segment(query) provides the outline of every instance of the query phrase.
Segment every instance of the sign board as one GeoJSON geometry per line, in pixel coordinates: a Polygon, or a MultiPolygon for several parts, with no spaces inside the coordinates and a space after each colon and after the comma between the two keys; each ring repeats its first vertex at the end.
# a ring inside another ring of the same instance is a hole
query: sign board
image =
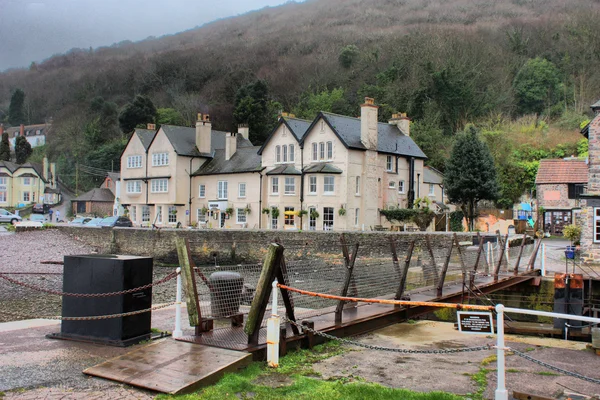
{"type": "Polygon", "coordinates": [[[492,312],[468,312],[458,311],[457,314],[459,332],[475,334],[494,334],[492,312]]]}

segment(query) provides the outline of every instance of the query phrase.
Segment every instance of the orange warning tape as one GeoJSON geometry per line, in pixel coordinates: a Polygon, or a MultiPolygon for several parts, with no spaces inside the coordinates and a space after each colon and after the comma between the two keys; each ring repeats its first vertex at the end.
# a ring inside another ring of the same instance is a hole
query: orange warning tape
{"type": "Polygon", "coordinates": [[[474,305],[467,304],[445,303],[433,302],[411,301],[397,300],[377,299],[346,297],[312,292],[291,287],[285,285],[277,284],[279,288],[300,294],[334,300],[350,302],[358,302],[382,304],[413,306],[424,306],[444,308],[452,308],[462,310],[493,311],[496,308],[494,306],[474,305]]]}

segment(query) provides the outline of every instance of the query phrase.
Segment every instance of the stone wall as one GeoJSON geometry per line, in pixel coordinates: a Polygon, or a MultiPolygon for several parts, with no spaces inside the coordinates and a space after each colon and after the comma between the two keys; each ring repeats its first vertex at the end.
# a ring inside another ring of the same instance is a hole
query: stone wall
{"type": "Polygon", "coordinates": [[[579,222],[582,226],[582,232],[581,245],[584,258],[586,262],[592,262],[596,263],[600,262],[600,244],[593,241],[594,237],[594,228],[593,224],[594,214],[594,207],[600,207],[600,113],[592,121],[589,126],[589,154],[588,187],[588,196],[581,201],[581,210],[579,222]]]}
{"type": "MultiPolygon", "coordinates": [[[[279,231],[239,229],[215,230],[165,229],[156,230],[140,228],[89,228],[61,226],[57,228],[76,239],[94,247],[101,253],[113,253],[149,256],[166,263],[177,263],[177,255],[175,247],[175,238],[180,237],[187,238],[190,242],[192,252],[197,263],[213,263],[215,255],[221,260],[249,263],[261,262],[269,244],[279,237],[286,250],[286,259],[297,259],[327,255],[341,256],[340,233],[317,231],[279,231]]],[[[345,232],[346,240],[349,244],[360,243],[360,256],[391,256],[389,241],[391,237],[395,240],[399,257],[406,251],[411,241],[416,240],[416,246],[426,249],[425,233],[387,232],[367,232],[345,232]]],[[[438,233],[428,233],[433,249],[449,248],[453,233],[438,233]]],[[[460,242],[471,241],[474,233],[457,233],[460,242]]]]}
{"type": "Polygon", "coordinates": [[[559,209],[570,210],[575,207],[579,207],[579,200],[575,199],[568,199],[568,184],[537,184],[537,203],[539,207],[543,207],[547,210],[559,209]]]}

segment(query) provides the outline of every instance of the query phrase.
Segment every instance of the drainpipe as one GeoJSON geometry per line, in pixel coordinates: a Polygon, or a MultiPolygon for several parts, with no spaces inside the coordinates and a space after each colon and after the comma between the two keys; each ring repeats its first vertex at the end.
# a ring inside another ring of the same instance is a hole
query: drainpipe
{"type": "Polygon", "coordinates": [[[146,185],[146,205],[148,205],[149,201],[148,202],[149,198],[148,175],[148,155],[149,153],[147,149],[146,148],[145,154],[146,153],[145,173],[145,177],[144,181],[146,185]]]}
{"type": "Polygon", "coordinates": [[[412,157],[408,159],[409,163],[409,178],[408,199],[408,208],[412,208],[414,203],[415,198],[414,185],[414,175],[415,171],[414,164],[414,158],[412,157]]]}
{"type": "Polygon", "coordinates": [[[420,198],[420,174],[417,174],[417,198],[420,198]]]}
{"type": "Polygon", "coordinates": [[[191,209],[192,205],[192,162],[194,158],[195,157],[191,157],[190,159],[189,170],[189,196],[188,209],[189,217],[188,222],[188,226],[192,226],[192,213],[191,209]]]}
{"type": "MultiPolygon", "coordinates": [[[[301,177],[300,198],[300,212],[303,208],[304,196],[304,188],[305,182],[304,184],[305,176],[303,160],[303,147],[300,147],[301,153],[300,155],[301,159],[301,177]]],[[[301,213],[300,216],[300,230],[303,229],[303,217],[301,213]]]]}
{"type": "Polygon", "coordinates": [[[259,229],[261,229],[262,225],[262,202],[263,180],[263,176],[261,172],[258,172],[259,176],[259,211],[258,209],[259,215],[259,229]]]}

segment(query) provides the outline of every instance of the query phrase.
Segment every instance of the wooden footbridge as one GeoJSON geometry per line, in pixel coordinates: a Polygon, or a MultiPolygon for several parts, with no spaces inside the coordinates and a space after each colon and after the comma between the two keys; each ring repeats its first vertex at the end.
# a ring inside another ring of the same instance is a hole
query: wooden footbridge
{"type": "MultiPolygon", "coordinates": [[[[274,278],[284,285],[329,295],[428,302],[465,303],[475,295],[483,295],[528,282],[536,286],[541,280],[539,271],[533,268],[540,243],[526,244],[525,237],[519,245],[510,249],[506,246],[507,238],[499,238],[495,252],[480,239],[478,247],[469,249],[460,245],[455,235],[448,248],[432,249],[427,238],[422,247],[413,240],[407,247],[397,249],[393,240],[389,242],[390,256],[385,262],[369,253],[368,257],[359,259],[360,244],[346,244],[343,235],[341,240],[342,258],[336,262],[297,260],[286,262],[283,244],[270,244],[262,265],[246,266],[228,266],[226,275],[207,275],[212,269],[195,267],[188,242],[178,242],[178,251],[187,298],[187,308],[190,325],[195,327],[195,334],[152,344],[88,369],[84,373],[164,393],[184,393],[212,383],[226,372],[242,368],[252,360],[264,360],[266,350],[266,317],[270,316],[269,302],[274,278]],[[214,320],[229,320],[228,326],[215,328],[214,320]],[[252,284],[240,284],[239,277],[252,284]],[[231,279],[222,281],[217,276],[231,279]]],[[[434,308],[425,305],[405,306],[385,304],[359,304],[305,296],[282,289],[280,313],[284,310],[287,318],[319,331],[341,337],[364,333],[432,312],[434,308]]],[[[307,331],[303,332],[289,322],[281,326],[280,354],[284,355],[289,348],[311,347],[323,340],[307,331]]]]}

